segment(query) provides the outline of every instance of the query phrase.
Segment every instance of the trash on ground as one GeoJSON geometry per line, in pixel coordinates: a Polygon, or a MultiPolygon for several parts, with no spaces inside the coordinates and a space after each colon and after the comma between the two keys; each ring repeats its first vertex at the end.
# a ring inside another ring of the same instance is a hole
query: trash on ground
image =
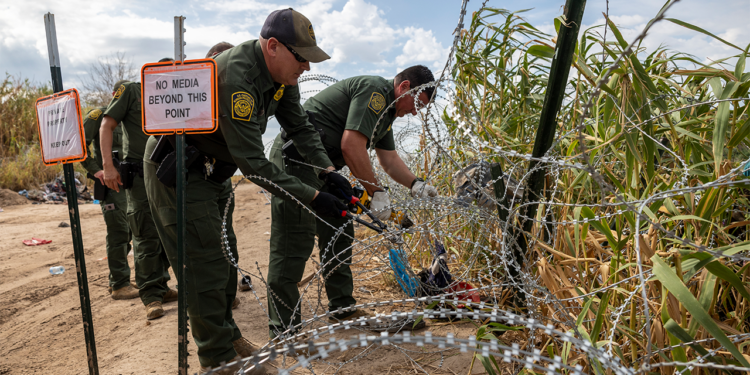
{"type": "MultiPolygon", "coordinates": [[[[498,163],[491,164],[485,161],[472,164],[454,174],[453,181],[456,191],[456,202],[461,205],[469,207],[475,200],[477,205],[489,209],[494,209],[496,205],[495,201],[494,184],[489,184],[492,181],[490,169],[498,163]]],[[[519,185],[518,181],[503,173],[503,182],[506,188],[506,194],[509,200],[513,199],[518,202],[523,196],[524,187],[519,185]]]]}
{"type": "Polygon", "coordinates": [[[445,293],[445,289],[449,287],[453,282],[453,278],[449,271],[448,266],[446,261],[447,257],[447,253],[443,244],[439,241],[435,239],[433,251],[433,261],[430,267],[419,272],[418,277],[419,277],[423,295],[435,295],[445,293]]]}
{"type": "Polygon", "coordinates": [[[71,225],[66,222],[61,222],[58,226],[59,227],[64,228],[71,227],[69,226],[71,225]]]}
{"type": "Polygon", "coordinates": [[[38,238],[33,238],[32,236],[32,239],[28,240],[23,240],[23,244],[27,246],[35,246],[39,245],[48,244],[52,242],[51,240],[47,240],[38,238]]]}
{"type": "Polygon", "coordinates": [[[54,266],[49,269],[50,274],[55,275],[62,274],[65,270],[64,266],[54,266]]]}
{"type": "MultiPolygon", "coordinates": [[[[50,204],[61,204],[67,202],[66,187],[62,175],[49,182],[40,185],[40,189],[25,189],[17,192],[18,194],[32,201],[50,204]]],[[[83,180],[79,177],[80,173],[76,172],[75,182],[78,194],[78,199],[84,201],[84,202],[93,200],[90,194],[87,190],[87,186],[79,181],[83,180]]]]}
{"type": "Polygon", "coordinates": [[[411,275],[413,273],[408,265],[408,258],[402,249],[390,249],[389,254],[390,264],[398,283],[402,289],[408,296],[413,297],[418,293],[419,287],[418,282],[415,277],[411,275]]]}

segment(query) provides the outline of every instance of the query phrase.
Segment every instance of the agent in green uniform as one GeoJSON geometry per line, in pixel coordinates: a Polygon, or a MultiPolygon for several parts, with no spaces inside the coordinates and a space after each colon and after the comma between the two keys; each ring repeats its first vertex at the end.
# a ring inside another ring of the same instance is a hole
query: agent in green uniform
{"type": "MultiPolygon", "coordinates": [[[[333,196],[316,190],[277,167],[265,157],[262,136],[266,129],[268,117],[274,115],[289,124],[287,130],[291,138],[300,141],[299,151],[324,172],[334,169],[315,130],[310,123],[299,101],[298,76],[310,69],[309,62],[319,62],[329,58],[316,44],[312,25],[306,17],[290,8],[271,13],[263,26],[260,39],[244,42],[216,56],[219,111],[219,129],[213,134],[187,135],[187,144],[196,148],[200,154],[188,167],[186,195],[187,211],[186,265],[188,296],[188,312],[192,335],[197,345],[201,371],[207,371],[225,361],[231,361],[238,355],[247,356],[256,348],[243,336],[232,318],[231,303],[237,291],[236,271],[226,259],[222,244],[229,245],[236,260],[233,228],[227,224],[225,238],[221,221],[225,211],[226,180],[239,168],[243,174],[257,176],[251,180],[278,195],[313,205],[320,215],[339,215],[347,207],[333,196]]],[[[175,258],[176,229],[173,195],[168,192],[170,188],[156,179],[156,165],[147,163],[145,171],[149,191],[162,198],[155,199],[157,220],[163,224],[169,236],[175,239],[165,243],[170,258],[175,258]]],[[[158,169],[166,168],[170,158],[157,158],[158,169]]],[[[150,147],[155,147],[155,138],[148,141],[150,147]]]]}
{"type": "MultiPolygon", "coordinates": [[[[434,81],[432,73],[425,66],[413,66],[401,72],[392,80],[374,76],[361,76],[349,78],[333,84],[305,102],[304,107],[314,118],[315,125],[325,133],[324,142],[328,155],[338,169],[348,166],[354,176],[360,180],[371,197],[371,208],[378,219],[385,220],[391,216],[390,198],[376,178],[368,154],[368,149],[374,147],[380,163],[387,174],[397,182],[411,189],[413,197],[437,196],[437,190],[413,174],[395,151],[392,125],[395,118],[414,113],[429,101],[435,89],[429,86],[419,94],[417,107],[410,89],[434,81]]],[[[273,303],[269,296],[270,323],[271,338],[286,328],[300,323],[298,283],[302,277],[306,263],[312,252],[317,234],[330,311],[356,304],[353,295],[353,277],[349,266],[354,232],[351,222],[344,229],[349,238],[341,234],[333,245],[328,246],[336,231],[327,224],[340,228],[349,221],[345,218],[328,219],[328,224],[316,220],[311,213],[298,206],[274,197],[272,201],[272,225],[268,279],[269,287],[284,303],[273,303]]],[[[275,165],[312,186],[329,191],[312,168],[293,159],[293,151],[288,148],[286,161],[281,148],[288,141],[280,134],[275,140],[270,156],[275,165]]],[[[367,315],[365,311],[357,310],[333,316],[331,320],[356,318],[367,315]]],[[[299,146],[295,139],[292,148],[299,146]]]]}
{"type": "Polygon", "coordinates": [[[101,146],[105,185],[118,192],[124,186],[127,197],[127,218],[133,237],[135,272],[140,297],[146,307],[147,319],[155,319],[165,315],[161,303],[177,300],[177,291],[168,288],[167,282],[170,278],[168,272],[169,263],[153,220],[143,179],[142,162],[148,136],[143,132],[141,124],[141,97],[140,82],[128,82],[119,87],[104,114],[100,130],[101,146]],[[123,124],[123,155],[119,172],[114,166],[112,156],[112,144],[113,132],[119,123],[123,124]]]}
{"type": "MultiPolygon", "coordinates": [[[[111,297],[116,300],[137,298],[139,294],[138,289],[134,288],[130,281],[130,269],[127,258],[130,248],[131,235],[126,217],[127,201],[125,193],[107,189],[104,199],[99,201],[107,229],[106,242],[106,251],[109,269],[109,285],[112,292],[111,297]]],[[[106,107],[93,109],[88,112],[83,122],[87,147],[93,142],[94,148],[93,153],[89,153],[87,159],[80,164],[103,185],[103,176],[99,135],[99,129],[106,107]]],[[[113,133],[113,149],[122,154],[122,130],[118,126],[113,133]]],[[[115,83],[113,95],[126,80],[115,83]]]]}

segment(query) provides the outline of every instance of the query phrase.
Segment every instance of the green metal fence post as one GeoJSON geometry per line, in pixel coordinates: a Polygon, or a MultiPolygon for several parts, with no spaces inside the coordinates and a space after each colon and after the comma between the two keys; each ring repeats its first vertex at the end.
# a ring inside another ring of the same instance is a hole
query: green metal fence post
{"type": "MultiPolygon", "coordinates": [[[[176,133],[176,191],[177,247],[177,265],[175,270],[178,281],[178,374],[187,375],[188,367],[187,359],[188,353],[187,346],[188,342],[187,315],[187,302],[186,263],[185,241],[186,233],[186,186],[185,163],[185,133],[176,133]]],[[[175,61],[184,61],[184,31],[184,16],[174,16],[174,43],[175,61]]]]}
{"type": "MultiPolygon", "coordinates": [[[[548,85],[546,92],[538,130],[536,136],[532,156],[536,158],[542,158],[552,145],[555,139],[557,116],[563,101],[580,28],[586,0],[567,0],[564,9],[565,23],[561,25],[551,66],[548,85]]],[[[531,232],[538,207],[538,202],[544,197],[545,179],[547,171],[545,167],[537,169],[538,161],[532,160],[529,164],[528,170],[530,174],[528,186],[525,190],[525,201],[533,202],[521,209],[520,216],[523,230],[516,233],[515,242],[519,248],[513,253],[520,269],[524,266],[523,257],[528,250],[528,239],[525,234],[531,232]]],[[[510,270],[512,276],[520,275],[521,269],[510,270]]],[[[517,293],[521,298],[525,298],[521,293],[517,293]]]]}
{"type": "MultiPolygon", "coordinates": [[[[65,188],[68,205],[74,254],[76,265],[76,271],[86,345],[88,367],[90,375],[95,375],[99,374],[89,292],[87,280],[85,257],[82,240],[79,211],[77,201],[78,197],[76,188],[74,167],[71,162],[63,165],[65,184],[65,188]]],[[[53,14],[47,13],[44,17],[50,65],[53,89],[55,93],[63,91],[59,54],[57,44],[55,23],[53,14]]]]}

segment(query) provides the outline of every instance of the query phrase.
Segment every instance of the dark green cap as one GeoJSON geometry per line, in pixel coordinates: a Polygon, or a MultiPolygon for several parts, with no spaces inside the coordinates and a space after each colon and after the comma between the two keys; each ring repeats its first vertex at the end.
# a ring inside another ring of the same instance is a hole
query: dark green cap
{"type": "Polygon", "coordinates": [[[308,61],[317,63],[331,58],[324,51],[317,46],[316,40],[312,24],[307,17],[296,11],[291,8],[273,11],[267,18],[261,30],[261,37],[268,39],[273,37],[280,41],[293,47],[296,52],[308,61]]]}

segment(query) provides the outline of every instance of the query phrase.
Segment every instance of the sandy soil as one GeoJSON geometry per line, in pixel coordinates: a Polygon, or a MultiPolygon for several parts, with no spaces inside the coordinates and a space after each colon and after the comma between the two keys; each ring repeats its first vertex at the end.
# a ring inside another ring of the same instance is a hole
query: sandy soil
{"type": "MultiPolygon", "coordinates": [[[[0,213],[0,362],[0,374],[31,374],[52,373],[62,375],[88,373],[70,228],[57,227],[61,222],[69,222],[67,205],[44,205],[5,205],[0,213]],[[51,244],[25,247],[21,242],[32,237],[52,240],[51,244]],[[63,265],[66,270],[62,275],[49,275],[49,266],[63,265]]],[[[100,374],[173,374],[177,372],[177,302],[165,304],[166,315],[161,319],[146,321],[144,308],[140,300],[114,301],[108,294],[105,229],[99,205],[85,204],[80,206],[81,221],[100,374]]],[[[270,207],[256,185],[242,183],[237,190],[237,205],[235,209],[235,226],[238,236],[240,264],[243,268],[256,270],[257,261],[264,276],[267,272],[270,223],[270,207]]],[[[393,347],[382,347],[340,369],[339,374],[415,373],[417,367],[400,350],[393,347]]],[[[245,337],[257,344],[267,342],[266,317],[252,292],[239,293],[242,303],[235,313],[235,318],[245,337]]],[[[442,355],[426,353],[420,347],[408,348],[417,365],[431,373],[446,374],[466,374],[471,360],[471,355],[452,351],[442,355]]],[[[449,331],[464,338],[474,330],[472,324],[448,325],[431,323],[430,329],[438,335],[449,331]]],[[[191,338],[189,363],[191,375],[199,369],[195,346],[191,338]]],[[[330,361],[346,361],[359,353],[350,351],[333,355],[330,361]]],[[[338,367],[317,362],[316,373],[334,373],[338,367]]],[[[256,288],[260,300],[266,305],[265,288],[256,288]]],[[[477,361],[473,373],[482,373],[481,367],[477,361]]],[[[438,348],[424,348],[434,351],[438,348]]]]}

